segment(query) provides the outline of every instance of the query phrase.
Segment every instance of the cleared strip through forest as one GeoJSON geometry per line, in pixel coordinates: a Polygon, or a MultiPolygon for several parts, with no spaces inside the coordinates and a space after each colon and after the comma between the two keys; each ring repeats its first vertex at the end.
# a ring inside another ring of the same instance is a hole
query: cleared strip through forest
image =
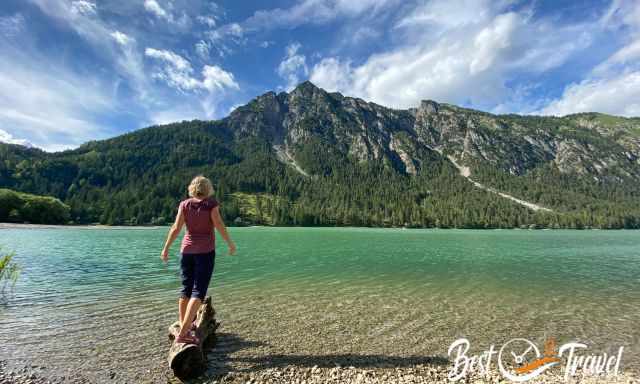
{"type": "Polygon", "coordinates": [[[476,187],[495,194],[513,201],[517,203],[535,211],[539,210],[549,212],[553,212],[553,210],[515,197],[506,193],[502,192],[490,187],[484,185],[474,180],[470,177],[471,173],[470,168],[459,164],[456,161],[451,155],[447,156],[450,162],[459,170],[461,176],[465,177],[468,180],[476,187]]]}

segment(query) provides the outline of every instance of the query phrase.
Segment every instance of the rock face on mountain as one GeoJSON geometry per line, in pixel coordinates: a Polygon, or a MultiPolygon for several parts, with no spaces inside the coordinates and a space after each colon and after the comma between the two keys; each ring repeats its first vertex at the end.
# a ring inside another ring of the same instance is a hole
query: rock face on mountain
{"type": "Polygon", "coordinates": [[[640,228],[640,119],[588,113],[559,117],[496,115],[427,100],[408,110],[392,109],[359,99],[325,91],[306,81],[290,92],[265,93],[220,120],[183,122],[143,129],[107,140],[90,142],[72,151],[50,153],[14,145],[0,144],[0,187],[59,198],[71,207],[73,221],[113,224],[163,223],[175,214],[175,201],[184,195],[184,186],[193,175],[203,173],[213,178],[227,219],[264,224],[325,225],[394,225],[487,228],[521,226],[627,228],[640,228]]]}
{"type": "Polygon", "coordinates": [[[234,111],[225,120],[235,136],[256,135],[270,141],[282,148],[295,160],[297,149],[313,138],[319,138],[357,161],[383,160],[400,171],[415,175],[423,165],[425,153],[434,152],[451,156],[460,164],[473,168],[478,164],[490,165],[514,175],[523,175],[528,171],[546,164],[552,164],[561,172],[588,175],[598,179],[626,177],[640,180],[640,119],[628,119],[592,113],[558,117],[495,115],[426,100],[415,109],[397,110],[334,93],[328,93],[306,81],[289,93],[267,93],[234,111]]]}

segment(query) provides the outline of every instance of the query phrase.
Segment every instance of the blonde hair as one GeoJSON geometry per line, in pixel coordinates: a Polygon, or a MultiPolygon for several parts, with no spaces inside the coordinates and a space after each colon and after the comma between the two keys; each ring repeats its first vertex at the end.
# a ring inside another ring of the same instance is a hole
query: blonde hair
{"type": "Polygon", "coordinates": [[[190,197],[201,198],[205,198],[210,197],[213,193],[213,187],[211,181],[207,178],[201,175],[194,178],[190,183],[188,187],[188,192],[190,197]]]}

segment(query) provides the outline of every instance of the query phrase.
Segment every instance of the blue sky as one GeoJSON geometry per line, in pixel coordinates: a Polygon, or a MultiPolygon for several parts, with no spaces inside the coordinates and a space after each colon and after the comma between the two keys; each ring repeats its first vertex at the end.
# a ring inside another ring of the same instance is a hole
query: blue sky
{"type": "Polygon", "coordinates": [[[86,141],[106,138],[154,124],[193,119],[216,119],[226,116],[230,110],[269,90],[286,91],[308,78],[320,87],[395,108],[415,107],[423,98],[499,113],[562,115],[582,111],[594,111],[629,116],[640,116],[640,2],[633,0],[592,1],[430,0],[418,1],[394,0],[205,1],[199,0],[5,0],[0,5],[0,141],[34,145],[51,151],[76,147],[86,141]]]}

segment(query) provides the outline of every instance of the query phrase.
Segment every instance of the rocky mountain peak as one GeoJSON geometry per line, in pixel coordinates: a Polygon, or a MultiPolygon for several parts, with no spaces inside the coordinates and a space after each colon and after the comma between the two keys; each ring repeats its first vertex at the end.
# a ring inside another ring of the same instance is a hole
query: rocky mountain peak
{"type": "Polygon", "coordinates": [[[296,90],[304,90],[318,91],[322,90],[310,81],[309,80],[305,80],[299,84],[294,88],[294,92],[296,90]]]}
{"type": "Polygon", "coordinates": [[[326,94],[326,92],[309,81],[308,80],[301,83],[292,90],[288,95],[292,98],[312,98],[320,94],[326,94]]]}
{"type": "Polygon", "coordinates": [[[432,100],[422,100],[419,107],[419,110],[424,113],[429,114],[437,114],[440,108],[440,105],[436,102],[432,100]]]}
{"type": "Polygon", "coordinates": [[[603,177],[640,179],[640,119],[631,119],[592,113],[569,116],[562,118],[495,115],[423,99],[418,106],[405,111],[388,109],[359,99],[327,92],[306,80],[290,92],[265,93],[232,113],[228,120],[228,126],[237,137],[248,136],[262,137],[273,143],[288,146],[292,157],[298,156],[294,147],[302,148],[308,143],[326,141],[340,151],[361,161],[382,160],[407,173],[416,173],[424,159],[423,154],[435,150],[459,160],[461,165],[483,164],[514,175],[521,175],[550,164],[561,172],[593,177],[600,181],[603,177]]]}

